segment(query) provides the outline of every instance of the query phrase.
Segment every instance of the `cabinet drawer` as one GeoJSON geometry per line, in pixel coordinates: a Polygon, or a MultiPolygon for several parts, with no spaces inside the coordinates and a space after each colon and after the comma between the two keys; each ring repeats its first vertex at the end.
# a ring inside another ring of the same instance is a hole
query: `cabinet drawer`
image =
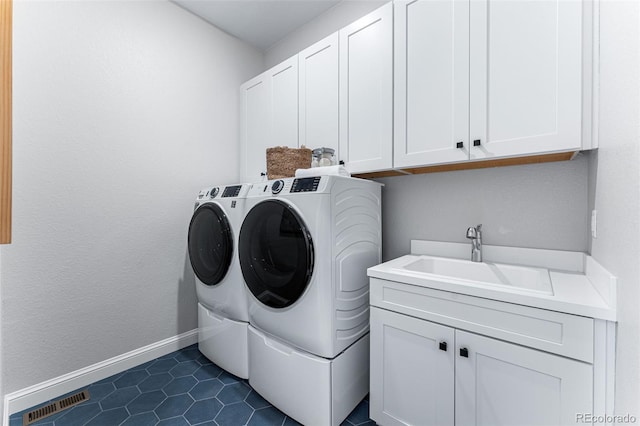
{"type": "Polygon", "coordinates": [[[485,335],[591,363],[593,362],[594,327],[593,319],[584,317],[502,302],[379,279],[371,278],[370,303],[374,306],[485,335]]]}

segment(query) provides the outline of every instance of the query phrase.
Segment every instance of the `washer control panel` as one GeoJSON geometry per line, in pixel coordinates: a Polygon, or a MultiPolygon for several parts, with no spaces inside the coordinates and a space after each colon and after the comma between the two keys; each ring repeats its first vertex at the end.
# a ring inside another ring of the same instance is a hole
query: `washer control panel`
{"type": "Polygon", "coordinates": [[[237,185],[233,186],[229,186],[225,187],[221,197],[223,198],[230,197],[237,197],[239,194],[242,187],[242,185],[237,185]]]}

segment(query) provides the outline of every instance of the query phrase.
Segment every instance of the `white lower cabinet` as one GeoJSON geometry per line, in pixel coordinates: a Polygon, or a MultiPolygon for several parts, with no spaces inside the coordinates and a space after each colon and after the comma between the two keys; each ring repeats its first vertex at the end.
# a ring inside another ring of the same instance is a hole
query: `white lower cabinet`
{"type": "Polygon", "coordinates": [[[370,337],[371,341],[370,362],[370,417],[380,425],[418,425],[425,426],[434,425],[445,426],[454,424],[454,329],[430,322],[372,307],[370,311],[370,337]]]}
{"type": "Polygon", "coordinates": [[[371,307],[371,370],[370,417],[380,425],[554,425],[575,424],[577,413],[593,413],[593,365],[584,362],[487,337],[380,308],[371,307]]]}

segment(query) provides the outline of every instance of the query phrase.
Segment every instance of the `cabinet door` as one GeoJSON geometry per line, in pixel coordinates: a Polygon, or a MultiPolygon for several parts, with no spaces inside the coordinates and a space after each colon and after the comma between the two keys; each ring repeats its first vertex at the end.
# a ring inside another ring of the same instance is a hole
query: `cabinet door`
{"type": "Polygon", "coordinates": [[[294,148],[298,148],[298,57],[296,55],[270,69],[267,73],[269,79],[270,93],[270,114],[271,118],[270,127],[271,130],[269,146],[286,146],[294,148]]]}
{"type": "Polygon", "coordinates": [[[536,350],[456,330],[456,360],[455,407],[456,425],[547,425],[576,424],[576,413],[592,413],[592,365],[536,350]],[[462,357],[459,350],[466,347],[469,356],[462,357]]]}
{"type": "Polygon", "coordinates": [[[425,426],[432,425],[445,426],[454,424],[454,329],[381,309],[372,307],[370,321],[371,354],[370,407],[370,416],[376,423],[386,425],[416,425],[425,426]],[[441,342],[447,345],[441,349],[441,342]]]}
{"type": "Polygon", "coordinates": [[[249,80],[241,86],[241,120],[240,143],[240,177],[243,182],[260,182],[262,178],[261,173],[266,173],[266,157],[265,150],[269,145],[270,123],[270,95],[269,80],[266,73],[249,80]]]}
{"type": "Polygon", "coordinates": [[[339,31],[340,56],[340,156],[350,173],[355,173],[388,169],[392,167],[393,136],[392,131],[393,110],[392,105],[392,68],[393,64],[392,39],[392,22],[393,8],[391,2],[339,31]]]}
{"type": "Polygon", "coordinates": [[[394,167],[407,167],[469,160],[469,0],[404,0],[395,2],[394,17],[394,81],[394,124],[394,167]]]}
{"type": "Polygon", "coordinates": [[[338,148],[338,78],[339,74],[338,63],[338,33],[337,32],[304,50],[298,54],[299,68],[299,143],[311,149],[325,147],[335,149],[336,159],[340,159],[338,148]]]}
{"type": "Polygon", "coordinates": [[[472,0],[470,8],[470,117],[470,138],[472,142],[470,157],[474,159],[577,149],[581,148],[582,38],[582,2],[561,0],[516,1],[500,0],[472,0]],[[476,139],[480,146],[472,146],[476,139]]]}

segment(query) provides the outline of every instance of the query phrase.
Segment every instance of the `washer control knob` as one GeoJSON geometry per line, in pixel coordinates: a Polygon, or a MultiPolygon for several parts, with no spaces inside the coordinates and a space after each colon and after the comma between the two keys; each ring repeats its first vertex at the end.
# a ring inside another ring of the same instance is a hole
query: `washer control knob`
{"type": "Polygon", "coordinates": [[[209,197],[212,199],[216,197],[219,192],[219,188],[217,187],[211,189],[209,197]]]}
{"type": "Polygon", "coordinates": [[[282,180],[278,180],[273,183],[271,188],[272,192],[272,194],[277,194],[281,192],[284,187],[284,181],[282,180]]]}

